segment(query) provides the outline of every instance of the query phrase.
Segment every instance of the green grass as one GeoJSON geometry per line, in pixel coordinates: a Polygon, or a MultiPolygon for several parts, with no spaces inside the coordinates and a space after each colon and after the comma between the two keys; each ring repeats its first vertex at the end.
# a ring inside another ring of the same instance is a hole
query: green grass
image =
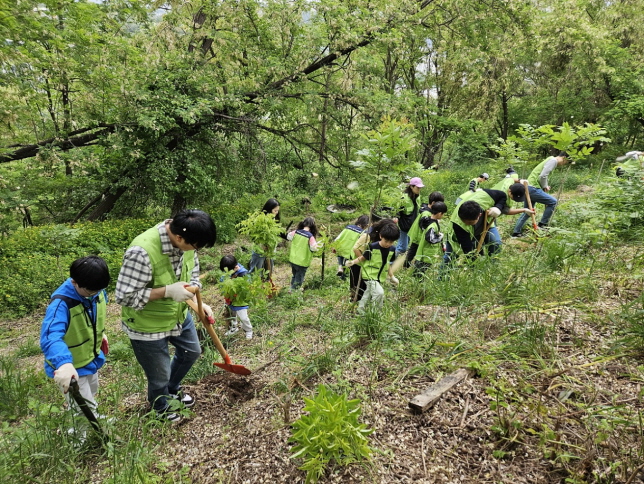
{"type": "MultiPolygon", "coordinates": [[[[486,438],[480,448],[487,458],[511,463],[525,455],[563,482],[626,482],[644,459],[641,392],[624,397],[597,383],[610,362],[625,366],[620,375],[634,388],[644,380],[644,335],[642,301],[644,255],[640,244],[622,236],[623,225],[606,225],[608,233],[592,233],[595,213],[589,210],[594,197],[581,195],[559,207],[549,237],[527,241],[508,241],[508,224],[502,224],[505,246],[500,258],[467,264],[462,260],[439,280],[436,266],[420,281],[407,272],[399,273],[400,285],[395,291],[387,285],[384,309],[358,316],[349,300],[347,284],[335,277],[335,258],[327,253],[325,278],[320,275],[319,261],[307,272],[305,293],[282,291],[278,296],[252,308],[250,314],[257,337],[250,343],[235,337],[224,339],[230,352],[252,369],[276,360],[256,376],[261,385],[251,405],[231,404],[225,416],[215,415],[206,422],[231,431],[244,426],[250,412],[273,412],[270,428],[259,429],[263,433],[275,432],[300,416],[303,396],[310,397],[319,384],[347,397],[360,399],[363,413],[373,421],[375,451],[369,471],[353,466],[350,471],[375,482],[400,452],[413,452],[414,448],[400,448],[379,434],[381,422],[394,418],[407,422],[406,401],[433,381],[460,368],[469,368],[475,375],[458,397],[483,403],[488,412],[473,422],[486,438]]],[[[32,361],[39,352],[36,327],[30,335],[2,327],[0,339],[20,338],[17,348],[3,343],[0,366],[0,482],[44,482],[79,483],[97,479],[105,483],[191,482],[193,470],[162,453],[185,430],[168,427],[146,417],[141,405],[123,405],[133,395],[145,395],[146,382],[125,335],[118,330],[118,314],[111,315],[110,354],[101,376],[101,407],[107,415],[119,417],[108,429],[112,438],[110,445],[75,449],[66,430],[72,423],[59,390],[32,361]]],[[[211,363],[221,359],[208,338],[204,341],[204,354],[187,376],[186,383],[195,384],[217,371],[211,363]]],[[[433,177],[432,184],[447,183],[446,192],[456,194],[461,173],[433,177]]],[[[317,218],[337,232],[348,222],[341,217],[319,212],[317,218]]],[[[290,277],[286,250],[281,249],[276,258],[280,275],[287,285],[290,277]]],[[[217,247],[204,252],[204,267],[216,267],[223,248],[217,247]]],[[[222,468],[211,470],[213,482],[235,482],[234,474],[222,468]]],[[[204,279],[208,301],[221,301],[213,288],[216,279],[208,274],[204,279]]],[[[586,182],[590,175],[578,173],[565,184],[586,182]]],[[[458,399],[448,396],[443,403],[448,408],[458,399]]],[[[423,429],[426,416],[418,418],[418,429],[423,429]]],[[[213,454],[221,458],[221,449],[212,449],[213,454]]],[[[613,199],[614,212],[622,207],[613,199]]]]}

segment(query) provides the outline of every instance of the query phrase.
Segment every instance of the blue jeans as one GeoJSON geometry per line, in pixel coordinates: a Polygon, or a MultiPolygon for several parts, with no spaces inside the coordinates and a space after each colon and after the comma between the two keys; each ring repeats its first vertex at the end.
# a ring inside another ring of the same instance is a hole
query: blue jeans
{"type": "Polygon", "coordinates": [[[151,341],[130,340],[135,355],[145,374],[148,381],[148,400],[155,411],[164,411],[168,405],[167,400],[168,394],[176,394],[180,387],[181,382],[190,369],[200,356],[201,350],[196,330],[190,312],[182,326],[182,330],[179,336],[173,336],[151,341]],[[168,342],[175,347],[175,356],[170,360],[168,342]]]}
{"type": "MultiPolygon", "coordinates": [[[[557,204],[557,199],[540,189],[529,185],[529,195],[533,206],[538,203],[545,205],[545,208],[539,223],[542,227],[548,224],[557,204]]],[[[513,233],[520,233],[522,230],[530,215],[526,213],[523,213],[518,220],[514,228],[513,233]]],[[[527,199],[524,203],[524,208],[528,208],[527,199]]]]}
{"type": "Polygon", "coordinates": [[[291,285],[291,289],[298,289],[303,284],[305,275],[308,268],[291,263],[292,273],[291,285]]]}
{"type": "Polygon", "coordinates": [[[493,255],[498,253],[501,249],[502,243],[498,229],[496,226],[489,228],[486,236],[484,242],[488,255],[493,255]]]}
{"type": "Polygon", "coordinates": [[[399,235],[398,243],[396,249],[396,253],[399,254],[406,252],[409,244],[409,240],[410,240],[408,235],[407,232],[400,231],[400,237],[399,235]]]}
{"type": "MultiPolygon", "coordinates": [[[[265,267],[267,262],[266,257],[262,256],[259,254],[253,251],[251,257],[249,265],[249,272],[259,271],[261,273],[265,271],[265,267]]],[[[270,268],[274,265],[274,260],[269,259],[270,268]]]]}

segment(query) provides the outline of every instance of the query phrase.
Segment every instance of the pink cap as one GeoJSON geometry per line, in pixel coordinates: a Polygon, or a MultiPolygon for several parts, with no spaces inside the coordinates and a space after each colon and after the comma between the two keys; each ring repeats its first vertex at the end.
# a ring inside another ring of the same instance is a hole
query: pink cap
{"type": "Polygon", "coordinates": [[[411,186],[416,186],[420,188],[421,188],[425,186],[422,181],[421,178],[417,177],[414,177],[410,179],[409,184],[411,186]]]}

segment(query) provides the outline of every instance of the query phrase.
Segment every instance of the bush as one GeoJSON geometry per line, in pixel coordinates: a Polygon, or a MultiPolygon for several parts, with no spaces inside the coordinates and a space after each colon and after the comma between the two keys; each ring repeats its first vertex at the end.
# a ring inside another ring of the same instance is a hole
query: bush
{"type": "Polygon", "coordinates": [[[47,300],[51,294],[69,275],[69,267],[74,260],[80,257],[92,254],[101,256],[106,260],[112,277],[112,283],[110,289],[114,287],[120,268],[124,251],[135,237],[159,221],[133,219],[77,224],[73,226],[51,225],[27,228],[0,240],[0,299],[3,316],[15,316],[24,315],[32,311],[47,300]]]}

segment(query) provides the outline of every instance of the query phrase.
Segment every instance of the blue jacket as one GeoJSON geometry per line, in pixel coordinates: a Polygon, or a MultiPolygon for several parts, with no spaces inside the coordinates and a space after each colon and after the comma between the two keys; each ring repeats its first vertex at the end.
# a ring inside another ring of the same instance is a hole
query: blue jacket
{"type": "MultiPolygon", "coordinates": [[[[55,369],[66,363],[73,363],[71,354],[63,339],[69,327],[69,312],[66,301],[59,299],[53,299],[48,305],[41,329],[40,345],[45,357],[44,369],[48,377],[53,378],[55,369]],[[48,364],[48,360],[55,368],[48,364]]],[[[64,296],[81,302],[94,324],[96,323],[98,293],[89,300],[79,295],[73,285],[69,277],[63,284],[54,291],[52,297],[56,295],[64,296]]],[[[80,376],[94,374],[105,364],[105,356],[101,350],[98,356],[89,364],[81,368],[75,368],[80,376]]],[[[105,297],[107,302],[107,293],[105,297]]]]}

